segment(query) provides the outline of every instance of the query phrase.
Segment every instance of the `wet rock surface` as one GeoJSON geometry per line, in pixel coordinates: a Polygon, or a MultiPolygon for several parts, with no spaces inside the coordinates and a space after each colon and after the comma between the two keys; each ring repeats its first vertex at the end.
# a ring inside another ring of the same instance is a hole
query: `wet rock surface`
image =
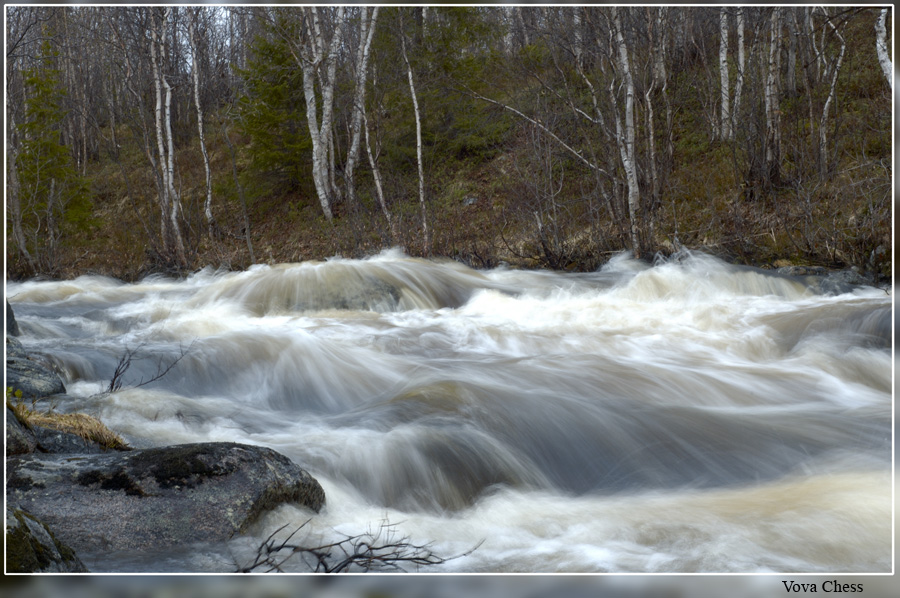
{"type": "Polygon", "coordinates": [[[19,421],[11,409],[7,407],[6,412],[6,456],[22,455],[33,452],[37,447],[37,440],[33,432],[21,423],[19,421]]]}
{"type": "Polygon", "coordinates": [[[13,352],[8,352],[6,364],[7,386],[16,391],[21,391],[23,399],[38,398],[65,393],[66,389],[59,375],[27,356],[22,357],[14,348],[13,352]]]}
{"type": "Polygon", "coordinates": [[[7,498],[41,519],[54,530],[57,537],[77,551],[118,550],[150,550],[196,542],[226,540],[243,531],[263,513],[284,503],[302,504],[315,512],[322,508],[325,499],[324,492],[316,480],[286,457],[268,448],[227,443],[203,443],[94,455],[56,455],[38,454],[9,458],[7,464],[7,498]]]}

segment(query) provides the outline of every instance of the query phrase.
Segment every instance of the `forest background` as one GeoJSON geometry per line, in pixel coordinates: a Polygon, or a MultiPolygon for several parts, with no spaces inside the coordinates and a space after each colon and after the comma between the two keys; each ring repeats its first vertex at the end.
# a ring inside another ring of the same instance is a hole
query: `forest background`
{"type": "Polygon", "coordinates": [[[153,273],[181,274],[206,266],[239,269],[255,264],[370,255],[397,246],[410,255],[449,258],[480,268],[500,265],[590,271],[625,249],[646,260],[687,248],[704,250],[736,263],[768,267],[792,265],[854,268],[874,282],[890,279],[892,263],[892,9],[872,6],[724,7],[364,7],[158,6],[104,7],[22,6],[6,8],[7,277],[107,275],[131,281],[153,273]]]}

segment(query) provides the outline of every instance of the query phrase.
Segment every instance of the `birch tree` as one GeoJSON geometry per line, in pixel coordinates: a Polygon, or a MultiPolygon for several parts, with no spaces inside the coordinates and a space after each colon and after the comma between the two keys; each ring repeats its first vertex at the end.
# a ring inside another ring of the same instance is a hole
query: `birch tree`
{"type": "Polygon", "coordinates": [[[345,8],[340,6],[335,9],[330,41],[326,39],[327,33],[319,7],[301,8],[304,38],[301,42],[299,55],[295,54],[302,71],[304,95],[306,103],[307,121],[312,143],[313,163],[313,179],[320,205],[327,220],[333,220],[332,208],[336,198],[336,189],[333,184],[333,156],[332,129],[334,114],[334,93],[338,54],[342,42],[345,8]],[[317,82],[320,92],[316,93],[317,82]],[[318,107],[321,103],[321,115],[318,107]]]}
{"type": "MultiPolygon", "coordinates": [[[[732,118],[737,118],[740,113],[741,104],[744,81],[744,73],[746,60],[745,53],[745,13],[744,8],[739,7],[736,12],[737,46],[738,59],[734,95],[734,99],[731,112],[732,118]]],[[[733,137],[735,127],[733,122],[730,128],[733,137]]]]}
{"type": "Polygon", "coordinates": [[[838,77],[846,49],[846,43],[838,28],[833,23],[827,10],[823,6],[821,9],[826,19],[826,23],[840,43],[839,55],[830,61],[826,62],[825,79],[829,86],[828,93],[822,112],[819,128],[819,136],[820,174],[824,175],[828,168],[829,163],[827,141],[827,121],[829,109],[834,99],[838,77]]]}
{"type": "Polygon", "coordinates": [[[361,7],[360,12],[359,35],[359,46],[357,50],[357,60],[354,76],[355,89],[352,108],[351,139],[346,162],[344,168],[344,177],[348,199],[355,204],[356,198],[354,175],[360,148],[361,136],[365,114],[365,97],[368,66],[372,41],[375,31],[379,7],[372,7],[370,14],[368,7],[361,7]]]}
{"type": "Polygon", "coordinates": [[[616,131],[616,141],[626,179],[632,250],[636,258],[642,255],[641,233],[641,198],[638,180],[635,152],[635,130],[634,109],[635,89],[628,49],[624,36],[620,10],[614,6],[611,10],[615,46],[618,54],[618,65],[625,97],[624,113],[620,115],[616,87],[616,78],[611,82],[609,90],[613,105],[616,131]]]}
{"type": "Polygon", "coordinates": [[[423,251],[426,256],[431,254],[431,238],[428,226],[425,197],[424,171],[423,160],[421,116],[415,87],[412,67],[408,56],[406,44],[406,35],[403,29],[403,21],[401,12],[400,27],[400,35],[402,55],[407,68],[409,87],[413,106],[416,125],[416,137],[418,180],[419,201],[421,214],[423,237],[423,251]]]}
{"type": "Polygon", "coordinates": [[[781,9],[776,7],[771,9],[769,28],[769,39],[768,56],[764,94],[766,124],[765,133],[765,148],[766,184],[776,184],[780,178],[781,142],[780,119],[780,102],[781,98],[780,81],[781,13],[781,9]]]}
{"type": "Polygon", "coordinates": [[[206,190],[206,196],[204,204],[204,212],[211,237],[215,237],[215,220],[212,213],[212,180],[209,156],[207,151],[204,128],[204,116],[200,96],[200,63],[199,56],[200,46],[197,34],[197,23],[200,18],[202,8],[193,8],[188,22],[189,32],[189,40],[192,58],[192,71],[193,93],[197,119],[199,141],[204,163],[206,190]]]}
{"type": "Polygon", "coordinates": [[[888,51],[886,25],[886,20],[888,12],[888,8],[883,8],[880,12],[875,24],[876,38],[876,50],[879,62],[884,76],[889,86],[893,89],[893,70],[891,57],[888,51]]]}
{"type": "Polygon", "coordinates": [[[176,262],[179,267],[187,267],[187,261],[180,222],[181,214],[181,201],[174,184],[174,143],[172,133],[172,116],[171,112],[172,88],[165,74],[168,39],[168,25],[172,12],[172,7],[166,7],[163,12],[154,8],[151,18],[150,52],[155,94],[155,120],[158,160],[162,183],[160,202],[162,210],[168,212],[171,245],[174,250],[176,262]]]}
{"type": "Polygon", "coordinates": [[[728,9],[725,7],[720,7],[720,34],[719,57],[720,83],[720,105],[721,105],[718,129],[720,139],[727,140],[732,137],[731,129],[730,90],[728,60],[728,46],[729,42],[728,25],[728,9]]]}

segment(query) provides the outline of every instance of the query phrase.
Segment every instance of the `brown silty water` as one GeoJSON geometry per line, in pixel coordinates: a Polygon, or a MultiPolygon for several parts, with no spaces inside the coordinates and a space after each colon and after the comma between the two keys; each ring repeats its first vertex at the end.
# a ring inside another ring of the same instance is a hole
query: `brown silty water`
{"type": "MultiPolygon", "coordinates": [[[[72,401],[62,408],[94,413],[137,446],[224,440],[269,446],[311,471],[325,488],[329,504],[304,530],[312,539],[329,540],[390,521],[400,534],[450,556],[482,542],[476,551],[436,569],[449,572],[885,572],[891,568],[892,300],[889,290],[845,284],[838,278],[805,279],[731,266],[708,256],[687,254],[652,266],[620,256],[593,274],[469,269],[457,263],[417,260],[393,251],[363,260],[257,266],[245,272],[202,271],[184,280],[151,278],[132,285],[93,276],[62,282],[8,283],[8,294],[29,347],[44,352],[64,373],[72,401]],[[100,395],[125,349],[137,350],[123,390],[100,395]],[[133,387],[182,354],[176,368],[151,385],[133,387]]],[[[86,555],[93,571],[226,571],[282,524],[291,530],[311,518],[301,509],[285,506],[266,517],[252,534],[220,546],[170,547],[166,554],[86,555]]]]}

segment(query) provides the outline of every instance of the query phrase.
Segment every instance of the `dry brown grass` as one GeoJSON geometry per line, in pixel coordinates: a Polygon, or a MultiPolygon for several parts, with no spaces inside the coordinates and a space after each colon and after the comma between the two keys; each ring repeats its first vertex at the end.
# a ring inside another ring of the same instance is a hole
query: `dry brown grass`
{"type": "Polygon", "coordinates": [[[75,434],[89,442],[95,442],[108,449],[125,450],[130,448],[123,439],[95,417],[82,413],[58,413],[51,410],[41,412],[28,408],[24,402],[13,403],[7,400],[7,405],[14,413],[18,420],[29,428],[38,427],[50,428],[62,432],[75,434]]]}

